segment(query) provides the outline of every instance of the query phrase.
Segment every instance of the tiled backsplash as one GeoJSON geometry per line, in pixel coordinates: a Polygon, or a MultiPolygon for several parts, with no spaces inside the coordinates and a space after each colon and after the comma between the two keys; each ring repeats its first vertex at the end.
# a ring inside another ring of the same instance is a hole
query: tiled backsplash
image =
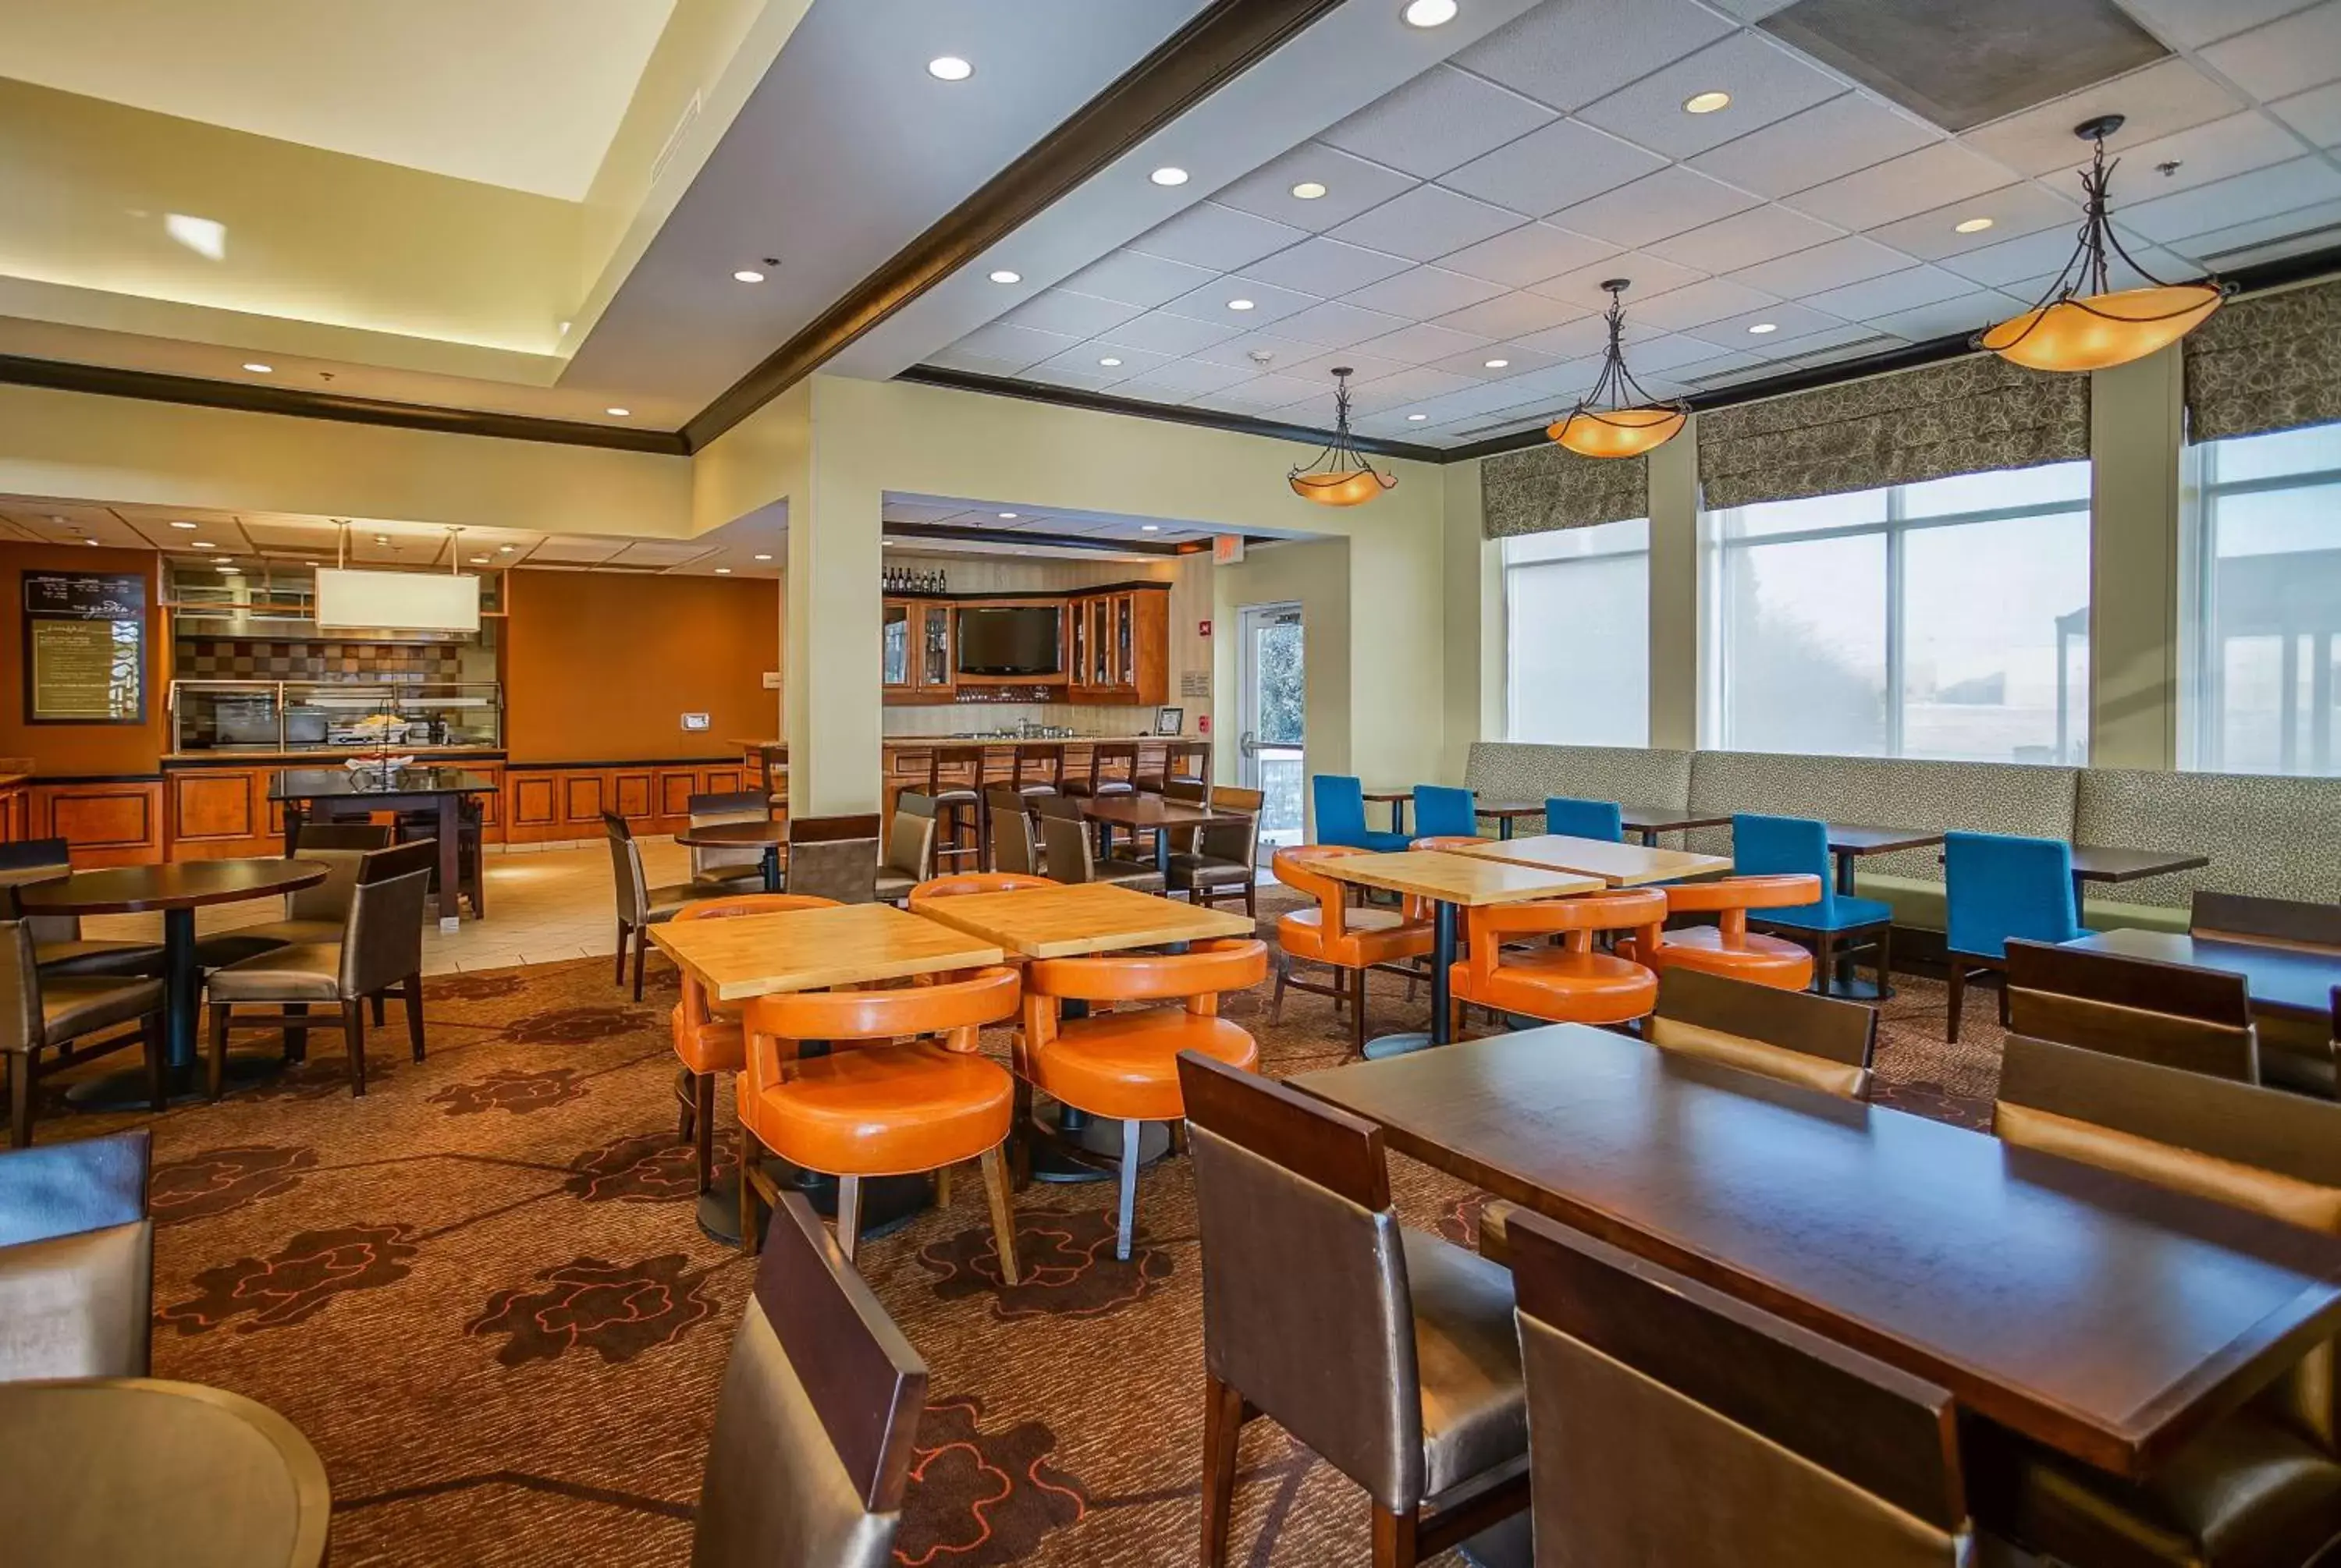
{"type": "MultiPolygon", "coordinates": [[[[883,710],[883,733],[890,739],[1013,729],[1021,720],[1066,729],[1080,736],[1124,736],[1153,732],[1156,709],[1136,705],[987,704],[893,706],[883,710]]],[[[1197,732],[1195,708],[1190,704],[1185,716],[1184,731],[1190,738],[1197,732]]]]}
{"type": "Polygon", "coordinates": [[[180,639],[174,645],[174,675],[183,680],[331,681],[462,682],[465,649],[457,644],[399,644],[360,642],[279,642],[236,639],[180,639]]]}

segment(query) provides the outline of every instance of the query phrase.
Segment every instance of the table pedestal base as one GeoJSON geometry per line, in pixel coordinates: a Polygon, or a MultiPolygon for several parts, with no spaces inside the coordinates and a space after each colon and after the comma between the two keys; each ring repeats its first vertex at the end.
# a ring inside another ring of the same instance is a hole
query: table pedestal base
{"type": "MultiPolygon", "coordinates": [[[[1119,1122],[1096,1118],[1069,1107],[1052,1107],[1044,1111],[1036,1107],[1027,1131],[1030,1137],[1030,1169],[1033,1179],[1056,1185],[1116,1180],[1120,1171],[1122,1129],[1119,1122]]],[[[1141,1127],[1141,1167],[1154,1163],[1168,1152],[1170,1136],[1165,1124],[1147,1123],[1141,1127]]]]}
{"type": "MultiPolygon", "coordinates": [[[[931,1178],[925,1176],[866,1178],[862,1184],[861,1225],[856,1245],[888,1236],[904,1227],[932,1204],[931,1178]]],[[[735,1246],[741,1242],[739,1218],[740,1178],[736,1174],[720,1177],[697,1202],[697,1222],[702,1233],[713,1240],[735,1246]]],[[[782,1190],[801,1193],[822,1218],[835,1220],[838,1193],[837,1177],[801,1168],[785,1160],[773,1158],[764,1161],[762,1170],[782,1190]]],[[[757,1206],[760,1226],[769,1216],[770,1207],[759,1200],[757,1206]]]]}
{"type": "MultiPolygon", "coordinates": [[[[144,1063],[80,1080],[68,1087],[64,1097],[73,1110],[84,1113],[139,1112],[151,1107],[144,1063]]],[[[230,1053],[225,1065],[223,1097],[281,1075],[288,1066],[279,1054],[230,1053]]],[[[199,1066],[187,1069],[165,1068],[166,1106],[179,1106],[204,1101],[207,1097],[205,1072],[199,1066]]]]}
{"type": "Polygon", "coordinates": [[[1437,1043],[1430,1032],[1424,1031],[1407,1031],[1382,1035],[1368,1040],[1361,1050],[1365,1059],[1379,1060],[1426,1049],[1437,1043]]]}

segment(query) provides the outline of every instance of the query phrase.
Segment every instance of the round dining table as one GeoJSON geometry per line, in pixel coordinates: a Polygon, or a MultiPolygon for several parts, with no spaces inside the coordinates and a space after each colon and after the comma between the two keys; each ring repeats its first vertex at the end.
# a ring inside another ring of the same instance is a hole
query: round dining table
{"type": "Polygon", "coordinates": [[[781,848],[786,841],[790,825],[783,820],[749,821],[718,823],[687,828],[673,834],[674,842],[686,847],[738,849],[759,848],[762,851],[761,868],[764,891],[774,894],[782,890],[781,848]]]}
{"type": "Polygon", "coordinates": [[[316,1568],[326,1553],[332,1493],[320,1457],[301,1433],[275,1411],[233,1393],[194,1384],[130,1377],[0,1384],[0,1518],[6,1521],[9,1564],[26,1568],[316,1568]]]}
{"type": "MultiPolygon", "coordinates": [[[[195,911],[197,908],[279,895],[324,881],[329,871],[324,863],[293,858],[184,861],[83,870],[17,888],[18,905],[25,915],[86,916],[160,911],[164,918],[167,1087],[175,1098],[199,1089],[196,1047],[201,998],[201,969],[196,958],[195,911]]],[[[77,1083],[67,1096],[75,1105],[92,1108],[128,1108],[145,1104],[143,1072],[134,1070],[77,1083]]]]}

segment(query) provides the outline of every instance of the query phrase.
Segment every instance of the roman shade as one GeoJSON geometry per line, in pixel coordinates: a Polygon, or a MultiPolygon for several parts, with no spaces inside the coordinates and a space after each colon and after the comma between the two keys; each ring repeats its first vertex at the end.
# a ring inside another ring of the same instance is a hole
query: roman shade
{"type": "Polygon", "coordinates": [[[1948,362],[1701,412],[1697,444],[1704,507],[1714,510],[1905,484],[1985,471],[2017,469],[2088,456],[2088,380],[2085,375],[2047,375],[1980,354],[1948,362]]]}
{"type": "Polygon", "coordinates": [[[2183,341],[2189,440],[2202,441],[2274,432],[2341,420],[2341,281],[2330,281],[2232,303],[2183,341]]]}
{"type": "Polygon", "coordinates": [[[1597,460],[1581,457],[1556,445],[1546,444],[1489,458],[1481,465],[1484,538],[1500,539],[1642,518],[1649,514],[1648,460],[1643,457],[1597,460]]]}

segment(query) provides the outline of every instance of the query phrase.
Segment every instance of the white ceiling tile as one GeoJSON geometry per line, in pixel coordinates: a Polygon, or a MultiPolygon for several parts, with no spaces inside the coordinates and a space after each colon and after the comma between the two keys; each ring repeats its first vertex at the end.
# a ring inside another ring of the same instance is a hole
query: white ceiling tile
{"type": "Polygon", "coordinates": [[[1019,371],[1017,379],[1085,391],[1104,391],[1117,386],[1121,372],[1091,369],[1087,371],[1061,367],[1052,360],[1019,371]]]}
{"type": "Polygon", "coordinates": [[[1417,404],[1422,411],[1431,412],[1435,422],[1443,419],[1457,419],[1519,406],[1523,400],[1522,390],[1508,382],[1487,382],[1417,404]]]}
{"type": "Polygon", "coordinates": [[[2010,171],[1954,142],[1938,142],[1785,197],[1786,204],[1818,219],[1850,230],[1865,230],[2007,184],[2010,171]]]}
{"type": "Polygon", "coordinates": [[[1432,185],[1421,185],[1340,226],[1331,233],[1341,241],[1428,262],[1511,229],[1524,221],[1520,214],[1432,185]]]}
{"type": "Polygon", "coordinates": [[[1171,362],[1170,357],[1137,349],[1085,342],[1032,368],[1038,371],[1089,376],[1101,376],[1119,382],[1171,362]],[[1107,367],[1101,362],[1111,357],[1121,362],[1107,367]]]}
{"type": "Polygon", "coordinates": [[[1085,337],[1105,332],[1141,313],[1141,307],[1061,289],[1048,289],[1000,319],[1011,324],[1085,337]]]}
{"type": "Polygon", "coordinates": [[[1101,336],[1100,341],[1177,356],[1191,354],[1236,335],[1239,329],[1216,322],[1205,322],[1157,311],[1151,312],[1121,323],[1101,336]]]}
{"type": "Polygon", "coordinates": [[[1482,345],[1484,342],[1471,334],[1433,325],[1418,323],[1410,325],[1360,346],[1379,356],[1420,365],[1482,345]]]}
{"type": "Polygon", "coordinates": [[[1241,327],[1262,327],[1304,310],[1317,303],[1315,296],[1270,284],[1247,275],[1230,274],[1163,306],[1167,313],[1221,325],[1241,323],[1241,327]],[[1240,312],[1230,309],[1231,301],[1251,300],[1253,309],[1240,312]]]}
{"type": "Polygon", "coordinates": [[[1547,223],[1527,224],[1443,257],[1440,264],[1449,269],[1517,288],[1598,261],[1619,251],[1619,246],[1547,223]]]}
{"type": "Polygon", "coordinates": [[[1714,0],[1719,8],[1745,22],[1756,23],[1785,8],[1797,0],[1714,0]]]}
{"type": "Polygon", "coordinates": [[[1234,271],[1262,256],[1282,250],[1306,237],[1304,231],[1250,213],[1201,201],[1132,243],[1134,247],[1150,254],[1221,271],[1234,271]]]}
{"type": "Polygon", "coordinates": [[[1209,281],[1217,270],[1126,250],[1109,254],[1066,280],[1062,286],[1075,292],[1148,308],[1160,305],[1209,281]]]}
{"type": "Polygon", "coordinates": [[[1313,232],[1324,232],[1416,184],[1415,177],[1312,141],[1277,159],[1214,194],[1213,201],[1313,232]],[[1306,201],[1291,194],[1294,185],[1311,182],[1325,186],[1325,195],[1306,201]]]}
{"type": "Polygon", "coordinates": [[[1553,112],[1500,86],[1441,64],[1324,132],[1320,139],[1340,149],[1422,178],[1437,176],[1553,120],[1553,112]]]}
{"type": "Polygon", "coordinates": [[[1759,366],[1764,362],[1756,356],[1741,352],[1733,352],[1679,367],[1671,373],[1681,382],[1694,388],[1704,382],[1759,366]]]}
{"type": "Polygon", "coordinates": [[[1559,326],[1527,335],[1519,341],[1525,346],[1557,360],[1564,361],[1599,353],[1605,350],[1608,342],[1608,327],[1605,316],[1589,315],[1559,326]]]}
{"type": "Polygon", "coordinates": [[[1813,248],[1731,273],[1733,281],[1788,298],[1799,297],[1885,274],[1912,265],[1911,257],[1861,236],[1845,236],[1813,248]]]}
{"type": "Polygon", "coordinates": [[[1362,352],[1354,347],[1345,347],[1320,353],[1305,360],[1275,367],[1277,375],[1305,379],[1325,385],[1330,392],[1333,372],[1347,368],[1355,385],[1363,385],[1414,369],[1410,363],[1362,352]]]}
{"type": "Polygon", "coordinates": [[[1638,247],[1756,206],[1760,199],[1677,164],[1554,213],[1554,223],[1620,247],[1638,247]]]}
{"type": "Polygon", "coordinates": [[[1549,0],[1456,55],[1456,63],[1563,112],[1577,109],[1730,33],[1732,25],[1690,0],[1549,0]]]}
{"type": "Polygon", "coordinates": [[[1700,325],[1693,335],[1720,350],[1763,353],[1773,352],[1778,345],[1843,325],[1842,320],[1785,300],[1745,313],[1700,325]],[[1748,329],[1768,323],[1777,328],[1773,333],[1757,334],[1748,329]]]}
{"type": "Polygon", "coordinates": [[[1220,391],[1248,377],[1248,372],[1192,360],[1171,361],[1122,383],[1115,390],[1121,394],[1174,397],[1181,400],[1220,391]]]}
{"type": "Polygon", "coordinates": [[[1921,259],[1937,261],[1981,252],[2010,240],[2051,228],[2069,233],[2077,229],[2082,216],[2078,202],[2068,201],[2035,183],[2023,182],[1974,196],[1868,230],[1868,237],[1921,259]],[[1992,219],[1991,227],[1973,233],[1959,233],[1957,224],[1974,218],[1992,219]]]}
{"type": "Polygon", "coordinates": [[[1703,273],[1662,259],[1648,252],[1628,253],[1536,283],[1532,292],[1596,311],[1606,310],[1609,297],[1601,285],[1609,279],[1625,278],[1631,285],[1626,295],[1629,315],[1638,303],[1702,280],[1703,273]]]}
{"type": "Polygon", "coordinates": [[[1263,373],[1271,364],[1296,362],[1320,352],[1320,346],[1279,334],[1253,331],[1186,356],[1208,362],[1244,369],[1254,374],[1263,373]],[[1252,358],[1253,354],[1268,355],[1267,364],[1252,358]]]}
{"type": "Polygon", "coordinates": [[[1278,334],[1300,342],[1333,349],[1361,343],[1405,325],[1410,318],[1360,307],[1352,302],[1335,301],[1320,303],[1278,323],[1278,334]]]}
{"type": "Polygon", "coordinates": [[[2118,225],[2158,242],[2169,242],[2276,215],[2341,195],[2341,173],[2324,158],[2311,155],[2231,178],[2221,183],[2141,203],[2117,200],[2112,215],[2118,225]]]}
{"type": "MultiPolygon", "coordinates": [[[[1433,362],[1426,368],[1475,381],[1508,382],[1519,376],[1551,370],[1565,362],[1559,357],[1515,342],[1493,342],[1433,362]],[[1489,364],[1490,361],[1502,361],[1501,364],[1489,364]]],[[[1516,390],[1511,395],[1516,398],[1524,394],[1516,390]]]]}
{"type": "Polygon", "coordinates": [[[996,322],[969,333],[952,346],[954,351],[1021,367],[1040,362],[1074,345],[1079,341],[1076,335],[1046,332],[996,322]]]}
{"type": "Polygon", "coordinates": [[[1969,334],[2019,313],[2027,307],[2007,295],[1991,291],[1977,291],[1924,306],[1868,318],[1866,324],[1916,342],[1957,334],[1969,334]]]}
{"type": "Polygon", "coordinates": [[[2127,121],[2116,142],[2126,146],[2226,116],[2242,106],[2230,93],[2184,60],[2173,57],[1969,131],[1961,138],[1970,147],[2026,174],[2037,175],[2068,166],[2074,146],[2083,145],[2074,134],[2075,126],[2104,114],[2123,114],[2127,121]]]}
{"type": "Polygon", "coordinates": [[[1776,303],[1774,295],[1732,280],[1713,277],[1633,303],[1633,319],[1641,324],[1669,332],[1682,331],[1776,303]]]}
{"type": "Polygon", "coordinates": [[[1838,230],[1778,206],[1758,207],[1644,247],[1648,253],[1666,261],[1713,273],[1728,273],[1821,243],[1838,235],[1838,230]]]}
{"type": "Polygon", "coordinates": [[[1846,93],[1846,85],[1803,57],[1758,32],[1738,32],[1578,111],[1579,117],[1644,146],[1682,160],[1846,93]],[[1684,109],[1685,101],[1702,92],[1727,90],[1731,101],[1719,111],[1694,115],[1684,109]]]}
{"type": "Polygon", "coordinates": [[[1506,292],[1500,285],[1439,267],[1420,266],[1347,295],[1344,303],[1390,313],[1411,321],[1425,321],[1499,296],[1506,292]]]}
{"type": "Polygon", "coordinates": [[[2046,273],[2054,273],[2074,252],[2077,238],[2071,231],[2061,228],[2044,231],[1940,259],[1938,265],[1988,287],[2017,283],[2046,273]]]}
{"type": "Polygon", "coordinates": [[[1803,363],[1818,363],[1832,357],[1831,352],[1859,344],[1865,352],[1892,345],[1890,338],[1868,324],[1843,324],[1800,336],[1781,346],[1785,352],[1781,357],[1803,363]]]}
{"type": "MultiPolygon", "coordinates": [[[[2146,143],[2123,145],[2111,192],[2116,210],[2296,158],[2303,151],[2296,137],[2262,113],[2252,110],[2146,143]],[[2178,165],[2166,174],[2162,168],[2170,163],[2178,165]]],[[[2071,168],[2077,170],[2087,166],[2087,148],[2077,143],[2071,168]]],[[[2067,189],[2068,175],[2049,177],[2053,186],[2067,189]]]]}
{"type": "Polygon", "coordinates": [[[1283,407],[1312,395],[1324,398],[1327,421],[1330,422],[1333,388],[1330,380],[1322,386],[1297,378],[1272,374],[1258,376],[1194,400],[1199,403],[1254,412],[1283,407]]]}
{"type": "Polygon", "coordinates": [[[1005,377],[1015,375],[1032,362],[1018,354],[1005,359],[973,352],[954,345],[928,354],[921,362],[941,369],[970,373],[1005,377]]]}
{"type": "Polygon", "coordinates": [[[1519,290],[1439,317],[1437,324],[1499,340],[1517,338],[1554,327],[1588,313],[1577,305],[1519,290]]]}
{"type": "Polygon", "coordinates": [[[2328,202],[2174,242],[2169,250],[2205,269],[2224,270],[2331,247],[2341,239],[2341,202],[2328,202]]]}
{"type": "Polygon", "coordinates": [[[2289,97],[2270,105],[2271,111],[2291,126],[2324,148],[2341,147],[2341,83],[2289,97]]]}
{"type": "Polygon", "coordinates": [[[1938,133],[1859,93],[1848,93],[1698,155],[1691,163],[1701,171],[1762,195],[1778,198],[1855,172],[1938,141],[1938,133]]]}
{"type": "Polygon", "coordinates": [[[1629,370],[1647,386],[1654,386],[1660,373],[1671,374],[1688,365],[1714,358],[1717,346],[1691,334],[1669,333],[1625,348],[1629,370]]]}
{"type": "Polygon", "coordinates": [[[1320,235],[1247,266],[1246,276],[1321,297],[1335,297],[1404,271],[1415,263],[1404,259],[1320,235]]]}
{"type": "Polygon", "coordinates": [[[2304,0],[2122,0],[2123,6],[2169,45],[2193,49],[2255,26],[2299,8],[2304,0]]]}
{"type": "Polygon", "coordinates": [[[1921,264],[1840,287],[1802,296],[1805,303],[1844,320],[1863,321],[1937,303],[1973,293],[1972,283],[1939,268],[1921,264]]]}
{"type": "Polygon", "coordinates": [[[1440,184],[1522,213],[1544,215],[1665,167],[1666,159],[1579,121],[1561,119],[1442,175],[1440,184]]]}
{"type": "Polygon", "coordinates": [[[1379,379],[1358,391],[1358,406],[1370,411],[1410,412],[1419,402],[1462,390],[1475,383],[1471,379],[1422,367],[1414,367],[1379,379]]]}
{"type": "Polygon", "coordinates": [[[2205,62],[2261,102],[2273,101],[2341,78],[2341,0],[2327,1],[2204,49],[2205,62]]]}

